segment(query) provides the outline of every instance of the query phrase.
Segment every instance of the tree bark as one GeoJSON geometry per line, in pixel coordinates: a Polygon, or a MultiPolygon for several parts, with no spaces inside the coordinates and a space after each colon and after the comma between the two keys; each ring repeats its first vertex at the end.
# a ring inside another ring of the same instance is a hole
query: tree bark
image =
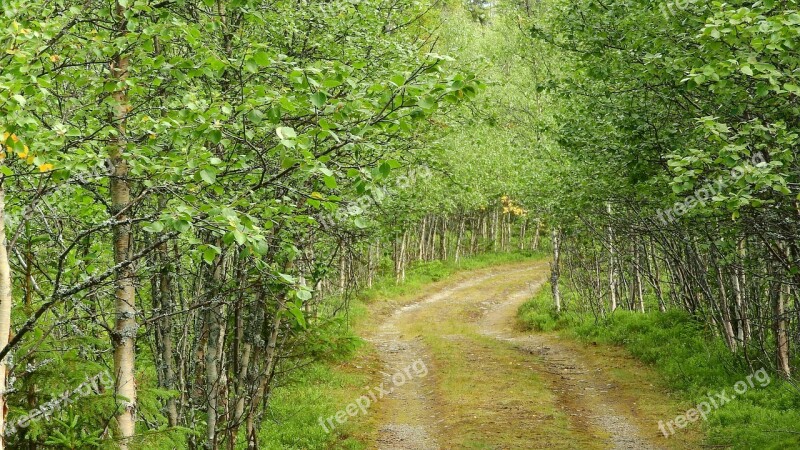
{"type": "Polygon", "coordinates": [[[419,239],[418,260],[423,261],[424,259],[426,228],[427,217],[423,217],[421,224],[420,234],[419,235],[419,239]]]}
{"type": "Polygon", "coordinates": [[[448,229],[447,224],[447,218],[443,216],[441,223],[441,233],[439,238],[440,242],[440,256],[442,261],[446,261],[448,257],[447,238],[447,233],[448,229]]]}
{"type": "Polygon", "coordinates": [[[560,271],[560,231],[555,227],[552,228],[552,234],[553,260],[551,264],[551,287],[556,311],[560,312],[562,307],[560,289],[559,285],[560,271]]]}
{"type": "Polygon", "coordinates": [[[788,288],[778,283],[778,287],[773,287],[772,297],[773,305],[773,313],[774,319],[773,323],[776,347],[776,361],[778,374],[788,380],[791,376],[791,372],[789,356],[788,322],[785,308],[788,288]]]}
{"type": "MultiPolygon", "coordinates": [[[[609,281],[610,307],[612,312],[616,310],[618,305],[617,292],[618,282],[616,276],[616,255],[613,231],[611,225],[607,225],[607,236],[609,252],[609,281]]],[[[610,204],[607,204],[607,211],[609,215],[609,221],[612,210],[610,204]]]]}
{"type": "MultiPolygon", "coordinates": [[[[132,265],[126,265],[115,272],[115,323],[113,334],[115,385],[115,398],[118,413],[117,418],[121,449],[126,450],[135,432],[136,415],[135,342],[138,327],[136,316],[134,273],[132,265]]],[[[113,171],[110,177],[111,213],[116,222],[113,228],[113,246],[115,263],[120,264],[128,259],[132,245],[131,226],[129,222],[130,188],[128,181],[128,166],[124,152],[127,146],[126,131],[126,118],[130,108],[125,87],[112,93],[115,104],[114,120],[117,135],[109,150],[109,158],[113,171]]],[[[127,77],[129,59],[124,55],[118,54],[113,57],[110,69],[112,79],[123,86],[127,77]]],[[[124,18],[125,8],[118,2],[115,7],[118,22],[117,35],[124,36],[127,32],[127,24],[124,18]]]]}
{"type": "Polygon", "coordinates": [[[638,243],[634,242],[634,269],[635,273],[636,295],[638,298],[638,305],[641,313],[645,313],[645,308],[643,286],[643,281],[641,263],[641,258],[640,249],[638,243]]]}
{"type": "Polygon", "coordinates": [[[402,236],[400,240],[399,244],[396,244],[395,260],[395,279],[397,284],[401,283],[405,281],[405,256],[407,243],[408,233],[409,232],[405,231],[402,236]]]}
{"type": "Polygon", "coordinates": [[[542,223],[541,219],[537,219],[536,222],[536,226],[532,244],[532,250],[536,251],[539,247],[539,243],[541,227],[541,223],[542,223]]]}
{"type": "MultiPolygon", "coordinates": [[[[11,317],[12,301],[11,272],[9,263],[5,225],[5,186],[3,185],[5,181],[4,176],[0,183],[0,202],[0,349],[5,347],[9,342],[11,330],[11,317]]],[[[0,361],[0,450],[6,449],[4,435],[6,424],[6,413],[8,409],[6,402],[5,392],[7,387],[7,374],[8,368],[6,364],[7,357],[0,361]]]]}
{"type": "MultiPolygon", "coordinates": [[[[171,267],[169,263],[169,257],[166,242],[156,248],[156,254],[159,271],[156,278],[156,287],[153,294],[153,300],[156,304],[157,314],[161,315],[156,324],[156,346],[160,354],[161,359],[158,363],[161,367],[160,373],[161,377],[160,384],[162,388],[170,390],[177,390],[175,375],[175,362],[172,323],[172,316],[174,308],[171,267]]],[[[178,425],[178,418],[177,403],[175,397],[170,397],[166,403],[165,411],[169,426],[173,427],[178,425]]]]}
{"type": "Polygon", "coordinates": [[[225,331],[223,319],[225,315],[225,307],[220,298],[221,284],[223,280],[224,261],[224,252],[214,260],[214,265],[210,283],[211,292],[210,299],[213,303],[205,309],[204,321],[207,325],[208,334],[204,353],[206,405],[207,438],[206,447],[210,449],[218,449],[217,423],[220,409],[219,405],[221,385],[222,387],[221,376],[222,354],[225,331]],[[219,302],[219,306],[215,303],[219,302]]]}
{"type": "Polygon", "coordinates": [[[454,258],[456,264],[458,264],[460,260],[462,249],[462,243],[465,227],[465,217],[461,216],[459,221],[457,238],[456,243],[454,258]]]}

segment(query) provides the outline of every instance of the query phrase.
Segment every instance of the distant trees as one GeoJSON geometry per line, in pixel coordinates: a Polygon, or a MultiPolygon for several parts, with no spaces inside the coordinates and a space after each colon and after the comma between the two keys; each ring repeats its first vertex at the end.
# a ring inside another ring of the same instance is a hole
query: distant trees
{"type": "Polygon", "coordinates": [[[730,2],[720,6],[693,1],[666,14],[656,4],[586,1],[553,6],[552,24],[542,21],[532,27],[538,43],[551,43],[567,62],[558,81],[548,88],[563,100],[557,133],[570,178],[576,180],[559,193],[561,207],[553,219],[564,231],[562,257],[569,282],[580,295],[579,303],[567,306],[594,311],[599,317],[611,314],[616,306],[632,310],[682,308],[706,323],[752,367],[767,362],[786,378],[796,366],[791,350],[800,344],[797,241],[800,227],[798,204],[797,93],[798,52],[791,37],[798,33],[798,2],[730,2]]]}

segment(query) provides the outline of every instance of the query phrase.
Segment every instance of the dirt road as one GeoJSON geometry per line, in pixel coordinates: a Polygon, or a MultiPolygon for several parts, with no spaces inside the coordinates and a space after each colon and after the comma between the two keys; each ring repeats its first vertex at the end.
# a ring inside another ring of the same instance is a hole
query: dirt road
{"type": "Polygon", "coordinates": [[[538,262],[512,265],[475,271],[466,278],[437,287],[416,300],[387,313],[369,338],[377,348],[384,366],[384,383],[392,389],[381,401],[377,411],[380,423],[376,441],[370,446],[381,450],[476,449],[638,449],[689,448],[693,434],[667,440],[658,433],[657,422],[683,407],[670,399],[665,391],[653,384],[654,374],[619,351],[587,347],[551,334],[530,334],[518,330],[515,318],[517,307],[543,285],[547,275],[547,263],[538,262]],[[424,373],[409,373],[407,368],[415,363],[426,366],[424,373]],[[406,372],[402,385],[394,385],[392,375],[406,372]]]}

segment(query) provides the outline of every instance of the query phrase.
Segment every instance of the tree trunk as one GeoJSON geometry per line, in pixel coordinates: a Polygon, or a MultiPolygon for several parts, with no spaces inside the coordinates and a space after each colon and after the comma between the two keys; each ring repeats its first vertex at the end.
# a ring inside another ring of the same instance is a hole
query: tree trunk
{"type": "MultiPolygon", "coordinates": [[[[239,428],[244,418],[248,376],[252,351],[252,338],[245,333],[254,315],[248,313],[252,307],[246,306],[247,298],[245,292],[240,292],[237,296],[234,308],[234,339],[232,347],[229,379],[233,381],[232,385],[229,389],[231,396],[229,401],[234,405],[227,431],[227,442],[228,450],[235,450],[239,428]]],[[[240,258],[237,261],[237,283],[241,286],[247,282],[246,259],[240,258]]]]}
{"type": "MultiPolygon", "coordinates": [[[[616,258],[613,231],[610,223],[607,227],[607,236],[609,252],[609,282],[610,304],[611,310],[612,312],[616,310],[618,305],[617,294],[618,282],[616,276],[616,258]]],[[[607,204],[607,210],[609,214],[609,221],[612,210],[610,204],[607,204]]]]}
{"type": "Polygon", "coordinates": [[[776,343],[776,361],[778,374],[785,379],[791,378],[791,371],[789,357],[789,349],[788,322],[785,309],[788,287],[778,284],[773,290],[772,294],[774,323],[773,324],[776,343]]]}
{"type": "Polygon", "coordinates": [[[727,296],[728,295],[721,266],[720,267],[717,262],[717,275],[720,298],[720,313],[725,341],[731,351],[736,352],[737,348],[737,344],[731,320],[730,312],[730,308],[727,296]]]}
{"type": "Polygon", "coordinates": [[[448,232],[447,223],[447,218],[443,216],[441,225],[440,244],[440,257],[442,261],[447,261],[448,256],[447,241],[447,230],[448,232]]]}
{"type": "MultiPolygon", "coordinates": [[[[156,334],[157,341],[156,346],[160,354],[160,362],[162,378],[160,384],[162,388],[169,390],[178,390],[175,381],[175,362],[172,323],[172,315],[174,311],[174,307],[171,269],[167,249],[167,242],[157,247],[156,257],[158,261],[159,269],[156,282],[158,287],[154,289],[153,300],[156,304],[157,312],[160,316],[156,324],[156,334]]],[[[173,427],[178,425],[178,416],[176,399],[171,397],[167,399],[165,411],[169,426],[173,427]]]]}
{"type": "Polygon", "coordinates": [[[408,231],[405,231],[402,236],[400,240],[399,244],[396,244],[397,251],[395,253],[395,278],[397,285],[405,281],[405,258],[408,235],[408,231]]]}
{"type": "Polygon", "coordinates": [[[492,250],[496,251],[498,250],[500,230],[500,212],[498,208],[494,210],[491,232],[492,236],[492,250]]]}
{"type": "Polygon", "coordinates": [[[540,220],[542,219],[537,219],[536,222],[536,226],[532,244],[532,250],[536,251],[539,247],[540,234],[542,221],[540,220]]]}
{"type": "Polygon", "coordinates": [[[560,271],[560,231],[555,227],[552,228],[552,234],[553,260],[551,264],[551,286],[555,307],[557,312],[560,312],[562,305],[559,285],[560,271]]]}
{"type": "Polygon", "coordinates": [[[477,253],[478,237],[481,225],[480,217],[477,217],[472,220],[472,229],[470,237],[470,255],[474,255],[477,253]]]}
{"type": "Polygon", "coordinates": [[[339,268],[339,293],[343,295],[345,294],[347,286],[347,263],[345,249],[345,244],[343,243],[340,249],[339,268]]]}
{"type": "MultiPolygon", "coordinates": [[[[280,330],[282,323],[283,312],[285,308],[287,299],[285,293],[278,298],[278,303],[269,330],[269,336],[267,342],[267,348],[264,357],[264,367],[256,393],[250,404],[251,410],[247,419],[247,446],[248,450],[255,450],[258,448],[257,437],[257,424],[260,418],[256,415],[256,408],[263,403],[272,379],[273,373],[277,359],[277,344],[280,330]]],[[[291,268],[291,265],[287,265],[287,270],[291,268]]]]}
{"type": "Polygon", "coordinates": [[[645,313],[645,308],[643,286],[643,280],[641,266],[641,258],[640,249],[638,244],[634,242],[634,261],[635,259],[634,268],[635,274],[636,294],[638,298],[638,305],[641,313],[645,313]]]}
{"type": "MultiPolygon", "coordinates": [[[[11,284],[11,272],[9,263],[6,234],[5,229],[5,219],[6,215],[5,208],[5,186],[0,184],[0,349],[4,348],[9,342],[11,330],[12,289],[11,284]]],[[[2,450],[6,448],[3,436],[6,428],[6,416],[8,408],[6,402],[5,391],[7,387],[7,372],[6,357],[0,363],[0,450],[2,450]]],[[[0,183],[5,182],[4,176],[0,183]]]]}
{"type": "MultiPolygon", "coordinates": [[[[115,323],[113,335],[115,385],[115,398],[118,413],[117,418],[121,449],[126,450],[135,432],[136,389],[135,372],[135,340],[138,327],[136,316],[134,273],[132,265],[128,265],[117,270],[115,276],[115,323]]],[[[126,131],[126,119],[130,107],[128,101],[126,89],[122,88],[112,94],[115,104],[114,118],[117,135],[109,150],[109,158],[113,171],[110,177],[111,212],[116,223],[113,227],[113,246],[115,263],[120,264],[128,259],[132,245],[131,226],[129,222],[130,188],[128,181],[128,167],[124,152],[127,146],[126,131]]],[[[111,76],[114,82],[124,86],[127,75],[129,61],[127,56],[118,54],[113,57],[110,69],[111,76]]],[[[120,37],[126,34],[127,24],[124,16],[127,10],[118,2],[115,7],[117,19],[119,20],[117,32],[120,37]]]]}
{"type": "Polygon", "coordinates": [[[659,309],[662,313],[666,311],[666,305],[663,296],[661,285],[661,277],[655,250],[652,240],[649,244],[649,251],[647,246],[644,247],[645,251],[645,258],[647,261],[649,267],[652,260],[652,266],[650,270],[648,270],[654,291],[659,305],[659,309]]]}
{"type": "Polygon", "coordinates": [[[205,363],[205,390],[207,398],[207,436],[206,446],[210,449],[218,449],[217,423],[220,409],[219,404],[221,385],[221,376],[222,354],[225,331],[223,319],[225,315],[225,309],[220,297],[221,287],[224,271],[224,252],[214,260],[214,265],[210,283],[212,304],[206,308],[204,315],[204,321],[207,325],[208,334],[204,353],[205,363]],[[215,305],[219,301],[219,306],[215,305]]]}
{"type": "Polygon", "coordinates": [[[420,227],[419,238],[419,242],[418,255],[417,260],[421,261],[424,260],[424,246],[425,242],[426,222],[427,217],[423,217],[420,227]]]}
{"type": "Polygon", "coordinates": [[[745,349],[750,339],[751,331],[747,301],[744,291],[744,286],[746,286],[746,281],[743,268],[745,253],[745,240],[741,240],[738,247],[738,255],[740,259],[740,263],[734,269],[732,276],[737,307],[737,315],[739,320],[738,331],[739,340],[745,349]]]}
{"type": "Polygon", "coordinates": [[[465,227],[465,220],[464,216],[461,216],[459,222],[457,238],[455,252],[454,257],[456,265],[459,263],[461,255],[462,248],[462,243],[465,227]]]}

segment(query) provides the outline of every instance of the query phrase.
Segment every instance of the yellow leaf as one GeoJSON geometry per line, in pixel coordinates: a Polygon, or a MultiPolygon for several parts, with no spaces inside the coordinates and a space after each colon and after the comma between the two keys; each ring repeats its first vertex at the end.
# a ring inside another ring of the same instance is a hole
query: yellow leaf
{"type": "Polygon", "coordinates": [[[53,164],[47,163],[43,163],[45,164],[42,164],[38,167],[41,173],[47,172],[53,170],[54,168],[53,164]]]}

